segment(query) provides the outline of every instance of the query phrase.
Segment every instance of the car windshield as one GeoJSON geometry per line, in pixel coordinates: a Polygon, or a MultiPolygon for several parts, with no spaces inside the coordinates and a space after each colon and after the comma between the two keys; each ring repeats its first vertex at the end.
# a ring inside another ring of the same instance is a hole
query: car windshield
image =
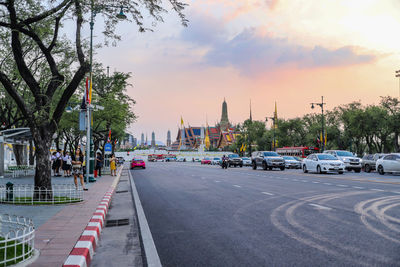
{"type": "Polygon", "coordinates": [[[214,160],[218,160],[222,159],[217,157],[215,158],[214,159],[214,160]]]}
{"type": "Polygon", "coordinates": [[[282,157],[286,160],[296,160],[294,157],[290,156],[284,156],[282,157]]]}
{"type": "Polygon", "coordinates": [[[249,158],[245,157],[241,158],[244,160],[251,160],[249,158]]]}
{"type": "Polygon", "coordinates": [[[240,157],[236,154],[231,154],[227,156],[231,158],[235,158],[240,157]]]}
{"type": "Polygon", "coordinates": [[[336,160],[338,159],[333,156],[329,154],[320,154],[322,155],[317,155],[318,159],[321,160],[336,160]]]}
{"type": "Polygon", "coordinates": [[[352,157],[354,156],[353,153],[346,151],[337,151],[337,155],[343,157],[352,157]]]}
{"type": "Polygon", "coordinates": [[[275,152],[264,152],[264,156],[267,157],[273,156],[280,157],[278,156],[280,155],[275,152]]]}

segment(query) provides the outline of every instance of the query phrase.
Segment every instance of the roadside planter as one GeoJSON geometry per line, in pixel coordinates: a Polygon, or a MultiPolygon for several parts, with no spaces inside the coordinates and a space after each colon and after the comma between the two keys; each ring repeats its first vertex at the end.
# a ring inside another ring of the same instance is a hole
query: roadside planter
{"type": "Polygon", "coordinates": [[[30,185],[25,185],[8,183],[5,185],[0,185],[0,203],[22,205],[47,205],[62,204],[75,203],[83,201],[83,192],[82,188],[75,189],[75,185],[71,184],[61,184],[53,185],[51,190],[45,188],[37,187],[30,185]]]}
{"type": "Polygon", "coordinates": [[[34,241],[35,231],[34,226],[32,220],[19,216],[13,216],[5,214],[0,215],[0,267],[6,266],[10,266],[15,264],[23,262],[29,259],[33,256],[34,248],[34,241]]]}

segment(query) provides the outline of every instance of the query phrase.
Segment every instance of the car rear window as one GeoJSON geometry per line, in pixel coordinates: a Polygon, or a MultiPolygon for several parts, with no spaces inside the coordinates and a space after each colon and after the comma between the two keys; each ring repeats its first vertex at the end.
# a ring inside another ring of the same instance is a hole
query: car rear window
{"type": "Polygon", "coordinates": [[[264,156],[268,157],[272,156],[276,156],[279,157],[280,155],[275,152],[264,152],[264,156]]]}

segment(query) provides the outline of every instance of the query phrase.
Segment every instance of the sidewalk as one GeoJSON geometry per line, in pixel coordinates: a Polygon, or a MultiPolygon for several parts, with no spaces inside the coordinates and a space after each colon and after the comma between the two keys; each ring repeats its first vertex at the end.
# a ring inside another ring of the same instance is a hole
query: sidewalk
{"type": "MultiPolygon", "coordinates": [[[[85,191],[84,196],[84,201],[80,203],[58,206],[13,206],[7,205],[8,210],[7,213],[21,215],[22,212],[29,212],[23,214],[27,217],[31,216],[34,221],[36,227],[35,240],[35,249],[39,250],[40,255],[37,260],[33,262],[30,266],[34,267],[51,266],[62,266],[71,251],[74,247],[79,238],[105,194],[113,184],[116,184],[123,167],[119,167],[117,177],[112,177],[108,175],[97,179],[97,182],[88,184],[89,191],[85,191]],[[37,223],[39,217],[43,217],[39,223],[37,223]]],[[[71,178],[53,178],[53,181],[64,183],[71,178]]],[[[13,178],[13,182],[19,178],[13,178]]],[[[22,182],[20,179],[18,182],[22,182]]]]}

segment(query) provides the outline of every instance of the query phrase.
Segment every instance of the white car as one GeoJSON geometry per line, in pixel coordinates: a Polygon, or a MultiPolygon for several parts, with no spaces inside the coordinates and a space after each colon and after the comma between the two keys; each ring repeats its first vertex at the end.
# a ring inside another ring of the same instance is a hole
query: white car
{"type": "Polygon", "coordinates": [[[376,161],[376,168],[379,174],[383,175],[386,173],[400,173],[400,153],[392,153],[394,154],[389,154],[381,158],[376,161]]]}
{"type": "Polygon", "coordinates": [[[285,168],[288,169],[292,168],[297,169],[301,169],[301,166],[302,162],[297,160],[292,156],[281,156],[284,158],[285,162],[285,168]]]}
{"type": "Polygon", "coordinates": [[[220,165],[220,164],[222,160],[222,158],[218,157],[214,157],[213,159],[212,157],[211,164],[214,165],[220,165]]]}
{"type": "Polygon", "coordinates": [[[311,172],[323,173],[332,172],[337,172],[342,175],[345,169],[345,164],[340,160],[339,160],[335,157],[333,155],[321,153],[315,153],[317,154],[312,154],[307,157],[307,158],[303,160],[302,164],[303,172],[306,173],[310,171],[311,172]]]}
{"type": "Polygon", "coordinates": [[[360,172],[362,167],[361,163],[361,159],[357,157],[351,152],[343,150],[327,150],[323,152],[329,154],[330,154],[342,161],[345,165],[345,169],[349,171],[354,170],[354,172],[358,173],[360,172]]]}
{"type": "Polygon", "coordinates": [[[246,157],[242,157],[243,165],[244,166],[251,166],[252,164],[251,158],[246,157]]]}

